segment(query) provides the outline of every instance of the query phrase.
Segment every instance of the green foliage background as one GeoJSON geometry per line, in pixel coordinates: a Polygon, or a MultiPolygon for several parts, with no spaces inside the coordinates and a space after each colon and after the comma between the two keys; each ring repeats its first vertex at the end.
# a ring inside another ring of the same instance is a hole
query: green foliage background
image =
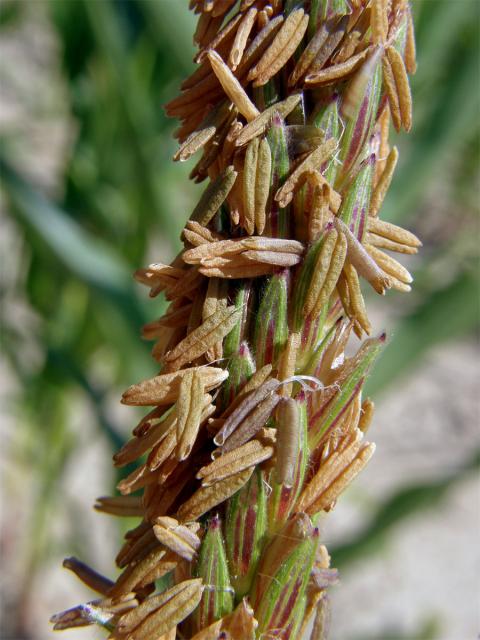
{"type": "MultiPolygon", "coordinates": [[[[82,548],[76,526],[60,535],[55,530],[55,513],[69,510],[63,490],[62,475],[76,451],[79,435],[71,425],[80,404],[87,407],[95,422],[94,431],[113,451],[127,435],[110,406],[123,387],[156,372],[147,345],[138,338],[141,324],[161,314],[163,300],[150,301],[132,282],[132,270],[154,259],[166,261],[178,251],[180,231],[202,187],[190,184],[187,177],[191,166],[170,162],[176,146],[172,136],[176,123],[165,118],[161,105],[177,92],[181,79],[192,69],[194,19],[178,0],[46,0],[1,2],[0,35],[19,30],[34,5],[39,5],[57,43],[58,82],[65,99],[63,117],[72,134],[57,177],[58,186],[48,193],[24,170],[21,148],[26,143],[21,131],[3,129],[0,154],[3,203],[20,243],[19,269],[2,286],[2,351],[17,382],[15,393],[7,399],[7,411],[14,415],[19,439],[10,454],[32,479],[35,494],[27,523],[33,534],[25,550],[28,576],[35,574],[59,546],[64,550],[82,548]],[[28,330],[8,308],[13,292],[33,311],[34,321],[28,330]]],[[[478,268],[476,248],[479,142],[478,38],[479,4],[474,0],[455,2],[421,0],[415,4],[419,69],[412,81],[415,108],[414,131],[398,140],[401,162],[384,208],[385,217],[411,227],[425,242],[420,257],[412,260],[416,287],[407,300],[392,293],[383,304],[391,305],[395,336],[371,378],[369,389],[375,398],[414,368],[429,349],[447,340],[473,334],[478,322],[478,268]]],[[[432,502],[478,462],[478,456],[455,475],[426,486],[402,488],[378,507],[371,522],[357,539],[333,553],[341,569],[361,554],[374,551],[376,536],[384,536],[402,518],[432,502]]],[[[8,81],[8,71],[2,69],[0,82],[8,81]]]]}

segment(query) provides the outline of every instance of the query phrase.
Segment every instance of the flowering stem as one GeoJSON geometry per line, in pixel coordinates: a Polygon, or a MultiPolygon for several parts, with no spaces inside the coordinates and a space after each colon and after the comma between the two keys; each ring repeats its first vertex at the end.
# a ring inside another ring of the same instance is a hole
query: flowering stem
{"type": "MultiPolygon", "coordinates": [[[[158,376],[131,386],[123,395],[124,404],[154,406],[114,458],[117,467],[139,459],[139,466],[118,485],[122,496],[98,499],[97,509],[113,514],[139,516],[139,525],[127,534],[116,561],[123,574],[91,605],[55,616],[56,628],[108,619],[113,638],[233,637],[238,639],[266,637],[324,637],[328,588],[337,579],[317,527],[320,514],[331,510],[343,491],[367,463],[376,448],[364,438],[372,416],[374,403],[361,397],[364,381],[385,343],[385,333],[353,346],[372,331],[361,288],[365,282],[381,295],[391,288],[408,292],[412,277],[387,251],[414,253],[421,244],[414,235],[377,217],[396,164],[397,150],[389,147],[390,120],[397,129],[411,127],[411,101],[407,75],[416,69],[411,13],[406,0],[273,0],[192,0],[190,6],[198,13],[196,71],[183,83],[181,95],[166,106],[167,113],[182,120],[176,135],[181,145],[174,158],[183,162],[199,151],[203,153],[190,174],[196,182],[210,181],[181,234],[185,247],[171,265],[155,263],[135,274],[154,296],[163,291],[170,304],[165,315],[144,327],[144,335],[157,341],[152,352],[161,367],[158,376]],[[155,594],[155,581],[170,574],[172,587],[155,594]]],[[[77,573],[88,584],[112,584],[82,565],[77,573]]]]}

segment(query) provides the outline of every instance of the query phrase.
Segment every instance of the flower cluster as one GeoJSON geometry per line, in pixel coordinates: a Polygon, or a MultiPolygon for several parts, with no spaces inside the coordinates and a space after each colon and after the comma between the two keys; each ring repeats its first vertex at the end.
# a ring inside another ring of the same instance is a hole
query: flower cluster
{"type": "Polygon", "coordinates": [[[390,288],[409,292],[412,277],[389,253],[415,253],[421,243],[413,234],[377,217],[397,163],[398,151],[388,145],[390,122],[398,130],[411,128],[411,99],[407,74],[415,71],[415,47],[410,9],[406,0],[194,0],[189,5],[200,16],[194,38],[199,47],[196,70],[182,85],[182,94],[166,106],[167,113],[182,120],[176,134],[181,146],[173,159],[183,161],[202,151],[190,178],[209,183],[182,231],[183,250],[169,266],[158,262],[136,272],[136,279],[149,287],[152,298],[162,292],[170,303],[165,315],[143,327],[144,338],[155,340],[153,356],[160,366],[160,375],[129,387],[122,397],[125,404],[153,407],[133,430],[133,436],[113,458],[117,468],[137,461],[137,467],[118,484],[119,496],[98,499],[96,509],[115,515],[139,517],[139,525],[128,533],[115,561],[122,572],[113,583],[71,557],[64,564],[101,595],[99,599],[54,616],[55,629],[99,623],[117,640],[324,638],[328,587],[337,579],[318,529],[320,515],[332,509],[341,493],[367,463],[375,448],[364,437],[373,415],[373,402],[362,398],[363,383],[386,338],[370,337],[352,349],[353,342],[372,332],[361,288],[362,281],[382,295],[390,288]]]}

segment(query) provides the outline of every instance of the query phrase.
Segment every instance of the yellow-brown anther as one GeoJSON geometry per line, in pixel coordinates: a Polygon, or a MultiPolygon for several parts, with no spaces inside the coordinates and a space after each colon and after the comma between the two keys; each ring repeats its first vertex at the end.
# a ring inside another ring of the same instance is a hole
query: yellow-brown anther
{"type": "Polygon", "coordinates": [[[327,26],[323,25],[316,33],[302,53],[294,69],[289,78],[288,82],[289,86],[295,86],[300,79],[305,75],[320,49],[325,42],[329,34],[327,26]]]}
{"type": "MultiPolygon", "coordinates": [[[[295,375],[295,368],[297,356],[301,343],[301,336],[299,332],[292,332],[289,336],[286,344],[279,358],[278,371],[278,379],[283,382],[295,375]]],[[[279,394],[286,397],[291,395],[293,386],[291,382],[286,384],[282,384],[279,390],[279,394]]]]}
{"type": "Polygon", "coordinates": [[[391,286],[388,276],[381,270],[367,252],[364,247],[357,239],[346,225],[339,219],[339,218],[335,218],[335,224],[337,229],[341,230],[346,239],[348,250],[348,260],[355,268],[360,276],[364,277],[379,294],[383,295],[386,289],[391,286]]]}
{"type": "Polygon", "coordinates": [[[127,640],[151,640],[166,632],[182,620],[197,606],[203,592],[202,579],[191,579],[178,584],[159,595],[148,598],[136,608],[121,617],[115,630],[127,636],[127,640]]]}
{"type": "Polygon", "coordinates": [[[262,86],[281,69],[296,50],[306,31],[308,24],[309,16],[305,15],[303,9],[298,9],[291,12],[285,21],[273,42],[267,50],[254,68],[249,71],[248,78],[249,81],[254,81],[254,86],[262,86]]]}
{"type": "Polygon", "coordinates": [[[410,8],[408,6],[407,10],[408,14],[407,31],[407,35],[405,47],[405,65],[408,73],[413,74],[416,72],[417,65],[416,62],[416,47],[415,42],[414,27],[410,8]]]}
{"type": "Polygon", "coordinates": [[[142,508],[141,501],[138,497],[126,496],[114,496],[112,497],[101,497],[97,499],[95,506],[95,510],[114,515],[124,517],[133,517],[141,515],[142,508]]]}
{"type": "Polygon", "coordinates": [[[258,160],[259,138],[254,138],[248,145],[246,150],[244,167],[243,172],[243,187],[244,209],[244,226],[246,231],[249,235],[253,235],[255,228],[255,190],[258,160]]]}
{"type": "Polygon", "coordinates": [[[298,93],[290,96],[283,101],[277,103],[266,109],[254,120],[246,125],[240,132],[235,142],[236,146],[239,147],[244,145],[257,136],[263,134],[269,125],[274,114],[277,113],[282,117],[287,117],[299,103],[302,96],[298,93]]]}
{"type": "Polygon", "coordinates": [[[165,355],[165,361],[171,369],[176,370],[185,364],[191,362],[202,355],[211,348],[233,328],[238,320],[240,313],[235,307],[225,307],[224,309],[220,308],[197,328],[190,333],[173,349],[165,355]]]}
{"type": "Polygon", "coordinates": [[[212,66],[214,72],[226,93],[240,113],[250,122],[260,115],[258,110],[251,101],[235,76],[217,53],[213,50],[208,52],[208,58],[212,66]]]}
{"type": "Polygon", "coordinates": [[[251,440],[245,444],[223,455],[216,457],[213,462],[206,466],[201,468],[196,477],[202,480],[202,486],[206,487],[231,476],[245,469],[255,466],[272,457],[273,453],[273,447],[269,446],[265,446],[258,440],[251,440]]]}
{"type": "Polygon", "coordinates": [[[389,108],[393,124],[397,132],[400,131],[402,125],[402,121],[399,102],[399,97],[390,61],[386,55],[382,61],[383,81],[388,99],[389,108]]]}
{"type": "MultiPolygon", "coordinates": [[[[174,403],[178,398],[179,390],[182,377],[190,370],[184,368],[183,370],[162,374],[153,378],[131,386],[124,393],[121,400],[124,404],[141,406],[146,405],[162,405],[174,403]]],[[[199,372],[202,377],[205,390],[208,391],[218,386],[228,377],[228,372],[222,369],[210,366],[208,367],[198,367],[199,372]]]]}
{"type": "Polygon", "coordinates": [[[317,240],[320,234],[330,220],[330,186],[326,182],[323,185],[315,184],[312,199],[311,211],[308,223],[308,238],[309,242],[313,242],[317,240]]]}
{"type": "MultiPolygon", "coordinates": [[[[203,48],[196,56],[194,61],[198,64],[203,64],[210,50],[218,51],[219,49],[223,49],[225,44],[229,45],[236,34],[236,31],[243,17],[239,14],[230,19],[227,23],[215,36],[208,44],[205,48],[203,48]]],[[[182,88],[188,88],[188,86],[183,85],[182,88]]]]}
{"type": "Polygon", "coordinates": [[[138,562],[133,562],[128,565],[109,592],[109,597],[116,598],[134,591],[143,585],[145,577],[155,573],[154,580],[161,577],[175,568],[176,562],[173,554],[167,554],[166,550],[157,544],[157,546],[138,562]]]}
{"type": "Polygon", "coordinates": [[[357,272],[355,268],[349,262],[345,263],[343,271],[348,288],[349,303],[351,316],[350,316],[361,328],[368,336],[371,331],[371,325],[368,318],[364,299],[360,288],[360,284],[357,272]]]}
{"type": "Polygon", "coordinates": [[[344,233],[340,232],[338,235],[331,257],[327,273],[324,280],[318,296],[316,299],[313,309],[315,316],[320,312],[323,305],[327,303],[335,288],[341,273],[347,254],[347,240],[344,233]]]}
{"type": "Polygon", "coordinates": [[[181,461],[188,457],[196,438],[199,429],[202,414],[204,390],[202,379],[198,372],[194,370],[183,376],[180,386],[179,393],[179,398],[177,402],[177,412],[176,435],[177,443],[176,455],[177,459],[181,461]]]}
{"type": "Polygon", "coordinates": [[[352,56],[347,60],[343,62],[307,75],[304,82],[308,85],[312,85],[329,84],[336,80],[342,79],[357,69],[364,60],[370,51],[366,49],[352,56]]]}
{"type": "Polygon", "coordinates": [[[270,147],[266,139],[261,139],[259,144],[258,153],[258,158],[256,172],[254,204],[255,216],[255,226],[258,234],[262,235],[266,224],[266,210],[269,194],[272,164],[272,159],[270,147]]]}
{"type": "Polygon", "coordinates": [[[171,551],[185,559],[191,561],[194,557],[200,545],[201,541],[197,534],[200,526],[198,523],[188,526],[180,524],[176,519],[166,516],[161,516],[156,519],[153,528],[154,534],[160,543],[171,551]]]}
{"type": "Polygon", "coordinates": [[[235,70],[240,63],[250,34],[257,17],[258,9],[255,7],[249,9],[242,19],[236,32],[235,39],[229,54],[228,63],[231,69],[235,70]]]}
{"type": "Polygon", "coordinates": [[[275,199],[281,207],[285,207],[292,200],[294,191],[301,179],[306,173],[319,168],[323,163],[331,158],[338,144],[332,137],[318,147],[303,160],[292,173],[275,195],[275,199]]]}
{"type": "Polygon", "coordinates": [[[315,502],[310,505],[306,512],[312,514],[317,513],[322,510],[329,510],[340,495],[344,492],[347,487],[366,465],[372,456],[375,450],[375,444],[367,444],[361,448],[354,459],[331,484],[324,493],[318,496],[315,502]]]}
{"type": "Polygon", "coordinates": [[[253,472],[254,467],[250,467],[246,469],[206,487],[202,486],[183,504],[178,511],[178,519],[184,522],[190,522],[196,520],[205,513],[223,502],[239,490],[249,479],[253,472]]]}
{"type": "MultiPolygon", "coordinates": [[[[328,459],[320,465],[319,469],[304,489],[297,504],[298,510],[308,513],[315,513],[328,507],[336,498],[340,492],[335,493],[339,486],[350,478],[352,471],[346,474],[347,470],[357,458],[365,463],[367,458],[373,454],[374,445],[362,444],[360,434],[353,442],[342,451],[332,453],[328,459]]],[[[354,468],[360,470],[357,464],[354,468]]]]}
{"type": "Polygon", "coordinates": [[[277,421],[276,471],[276,481],[288,488],[292,487],[294,479],[294,473],[300,445],[300,424],[299,411],[297,403],[293,398],[286,398],[278,405],[276,413],[277,421]]]}
{"type": "Polygon", "coordinates": [[[358,424],[358,429],[365,434],[368,430],[372,420],[375,407],[374,403],[370,398],[366,398],[363,402],[361,406],[361,412],[358,424]]]}
{"type": "Polygon", "coordinates": [[[374,246],[367,245],[366,248],[368,252],[379,266],[389,277],[392,282],[392,287],[397,288],[394,283],[402,283],[399,290],[406,291],[410,291],[410,287],[409,284],[414,280],[407,269],[401,265],[398,261],[374,246]]]}
{"type": "Polygon", "coordinates": [[[377,216],[391,182],[398,160],[398,152],[397,147],[393,147],[388,155],[384,168],[375,187],[371,198],[369,216],[377,216]]]}
{"type": "Polygon", "coordinates": [[[309,315],[314,308],[317,300],[324,285],[329,269],[332,260],[334,249],[337,243],[338,238],[338,234],[335,229],[331,229],[326,235],[314,266],[313,276],[306,296],[303,311],[305,316],[309,315]]]}
{"type": "Polygon", "coordinates": [[[369,236],[372,236],[374,246],[389,249],[403,253],[416,253],[422,245],[421,241],[412,233],[394,224],[375,218],[370,218],[368,224],[369,236]],[[381,243],[381,238],[391,241],[391,245],[382,247],[381,243]],[[397,246],[401,249],[396,248],[397,246]]]}
{"type": "Polygon", "coordinates": [[[387,4],[386,0],[372,0],[370,8],[371,20],[372,40],[374,44],[384,44],[386,41],[388,33],[388,25],[387,4]]]}
{"type": "Polygon", "coordinates": [[[398,103],[401,121],[403,127],[407,132],[410,131],[412,123],[412,101],[410,88],[407,73],[403,59],[394,47],[387,47],[387,56],[390,63],[393,76],[398,97],[398,103]]]}

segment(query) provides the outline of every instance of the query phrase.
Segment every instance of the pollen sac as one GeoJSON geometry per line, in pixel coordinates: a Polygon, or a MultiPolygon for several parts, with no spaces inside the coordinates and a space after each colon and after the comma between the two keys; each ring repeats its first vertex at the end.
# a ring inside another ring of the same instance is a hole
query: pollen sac
{"type": "Polygon", "coordinates": [[[198,579],[184,581],[159,594],[146,599],[137,607],[121,616],[115,628],[115,636],[134,638],[138,640],[149,640],[153,637],[161,637],[172,629],[193,611],[197,606],[203,591],[202,581],[198,579]]]}
{"type": "Polygon", "coordinates": [[[110,598],[101,599],[89,602],[59,613],[50,618],[50,622],[54,625],[52,629],[56,631],[96,624],[108,630],[112,630],[116,619],[120,613],[135,608],[138,604],[134,594],[131,594],[114,604],[110,598]]]}
{"type": "Polygon", "coordinates": [[[273,489],[269,499],[268,520],[268,526],[270,535],[278,532],[286,521],[293,509],[298,496],[302,489],[305,478],[309,456],[308,441],[307,416],[305,395],[302,391],[295,400],[291,398],[282,400],[279,404],[276,411],[277,446],[276,461],[276,467],[271,476],[269,483],[273,489]]]}

